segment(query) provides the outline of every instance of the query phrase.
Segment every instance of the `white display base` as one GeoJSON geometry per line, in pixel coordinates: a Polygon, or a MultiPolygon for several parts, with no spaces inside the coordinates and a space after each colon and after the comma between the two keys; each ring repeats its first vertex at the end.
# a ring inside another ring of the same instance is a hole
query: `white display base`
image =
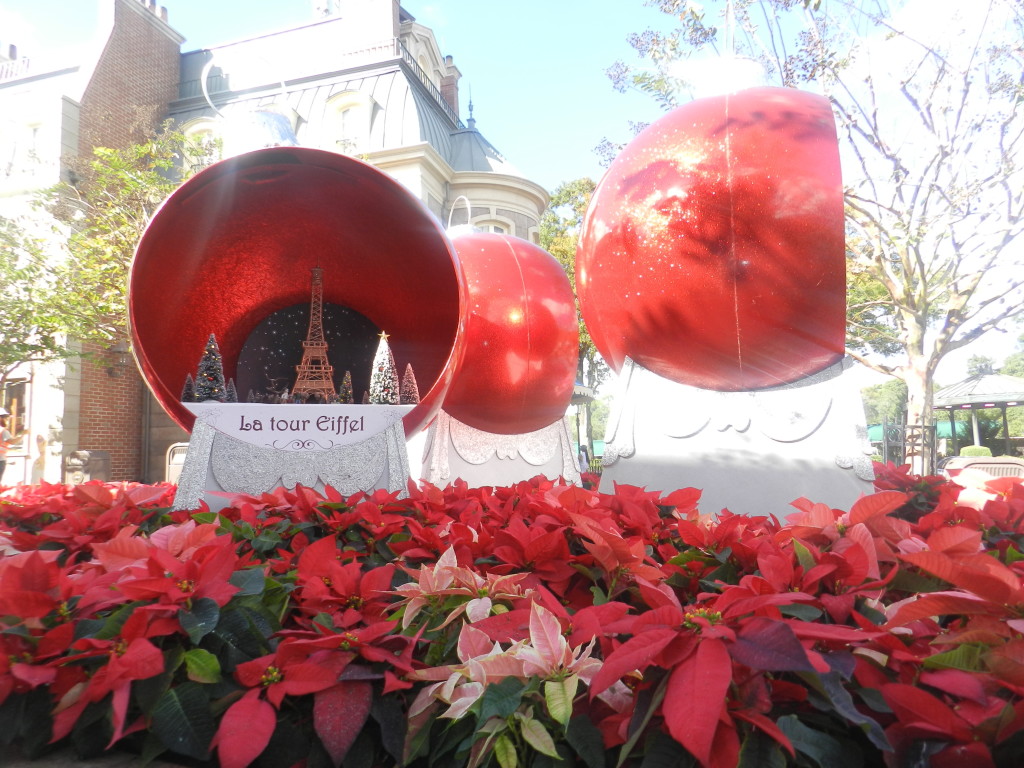
{"type": "Polygon", "coordinates": [[[290,489],[299,484],[322,492],[328,485],[345,494],[382,488],[392,491],[405,491],[410,474],[402,418],[415,406],[409,405],[281,405],[207,402],[185,405],[197,416],[174,502],[174,509],[196,509],[203,500],[215,512],[228,505],[224,493],[259,494],[282,486],[290,489]]]}
{"type": "Polygon", "coordinates": [[[483,432],[456,420],[442,410],[429,427],[424,450],[421,478],[441,488],[460,478],[471,487],[488,486],[506,486],[542,475],[554,480],[560,476],[570,483],[580,484],[580,474],[570,438],[568,420],[564,418],[540,430],[523,434],[506,435],[483,432]]]}
{"type": "Polygon", "coordinates": [[[627,359],[619,378],[619,387],[608,423],[600,491],[611,492],[616,482],[664,492],[692,486],[703,491],[699,507],[703,513],[716,513],[725,508],[735,513],[755,515],[773,514],[782,519],[795,511],[790,502],[802,497],[846,510],[860,495],[873,492],[871,456],[859,388],[848,372],[853,363],[848,358],[821,372],[789,385],[747,392],[718,392],[683,385],[664,379],[627,359]]]}

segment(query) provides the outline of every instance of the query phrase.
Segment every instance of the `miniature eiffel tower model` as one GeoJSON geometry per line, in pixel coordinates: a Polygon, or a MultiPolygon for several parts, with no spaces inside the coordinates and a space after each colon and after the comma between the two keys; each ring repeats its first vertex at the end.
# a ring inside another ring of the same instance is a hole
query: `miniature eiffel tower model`
{"type": "Polygon", "coordinates": [[[309,326],[306,340],[302,343],[303,355],[300,365],[296,366],[297,378],[291,393],[308,396],[312,394],[319,394],[326,400],[336,395],[333,380],[333,367],[329,363],[327,355],[327,344],[324,336],[322,322],[322,269],[317,267],[312,269],[312,291],[309,326]]]}

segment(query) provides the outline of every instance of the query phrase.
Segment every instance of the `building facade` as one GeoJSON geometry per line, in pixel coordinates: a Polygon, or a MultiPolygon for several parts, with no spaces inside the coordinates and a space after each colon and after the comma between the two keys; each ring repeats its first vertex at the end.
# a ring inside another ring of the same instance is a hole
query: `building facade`
{"type": "MultiPolygon", "coordinates": [[[[24,220],[40,215],[28,208],[32,195],[60,181],[69,157],[89,157],[94,146],[126,147],[138,136],[137,130],[169,118],[189,136],[202,140],[204,150],[185,160],[194,168],[259,147],[294,143],[350,155],[376,166],[400,182],[446,225],[464,223],[538,242],[540,218],[549,198],[545,190],[522,176],[479,132],[472,118],[460,119],[459,72],[451,56],[442,55],[431,30],[421,25],[394,0],[335,0],[314,5],[311,23],[201,50],[180,52],[183,37],[168,23],[167,12],[147,0],[102,0],[104,13],[92,52],[79,63],[48,67],[19,55],[9,40],[0,49],[0,164],[0,216],[24,220]]],[[[4,483],[65,480],[69,458],[78,477],[155,481],[166,478],[168,447],[187,438],[149,395],[124,349],[116,346],[82,361],[23,367],[0,396],[20,414],[21,449],[12,452],[4,483]]]]}

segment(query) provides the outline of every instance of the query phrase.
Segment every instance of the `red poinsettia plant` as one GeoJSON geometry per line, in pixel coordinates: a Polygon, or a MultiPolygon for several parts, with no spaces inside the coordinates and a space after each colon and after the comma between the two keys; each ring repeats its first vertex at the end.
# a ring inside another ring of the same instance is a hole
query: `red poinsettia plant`
{"type": "Polygon", "coordinates": [[[784,523],[770,516],[699,513],[699,491],[687,488],[664,496],[626,485],[606,494],[541,478],[504,488],[410,486],[406,493],[318,494],[306,488],[233,498],[225,510],[170,511],[174,487],[123,484],[45,485],[7,490],[0,506],[0,744],[34,758],[68,742],[84,758],[115,749],[230,768],[307,766],[585,766],[591,768],[678,766],[1017,766],[1024,748],[1024,484],[966,472],[955,479],[910,476],[906,467],[877,466],[878,491],[842,511],[801,498],[784,523]]]}

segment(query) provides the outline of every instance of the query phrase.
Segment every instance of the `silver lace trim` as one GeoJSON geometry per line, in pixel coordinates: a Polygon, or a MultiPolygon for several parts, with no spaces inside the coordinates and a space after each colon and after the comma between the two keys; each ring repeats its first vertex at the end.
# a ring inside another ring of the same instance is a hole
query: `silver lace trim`
{"type": "Polygon", "coordinates": [[[208,469],[219,490],[237,493],[258,494],[281,486],[292,488],[299,484],[313,488],[332,487],[344,494],[383,488],[392,491],[406,491],[409,475],[403,422],[399,419],[383,431],[359,443],[337,446],[327,450],[293,451],[253,445],[220,432],[204,422],[196,421],[174,503],[174,509],[196,509],[207,489],[208,469]]]}

